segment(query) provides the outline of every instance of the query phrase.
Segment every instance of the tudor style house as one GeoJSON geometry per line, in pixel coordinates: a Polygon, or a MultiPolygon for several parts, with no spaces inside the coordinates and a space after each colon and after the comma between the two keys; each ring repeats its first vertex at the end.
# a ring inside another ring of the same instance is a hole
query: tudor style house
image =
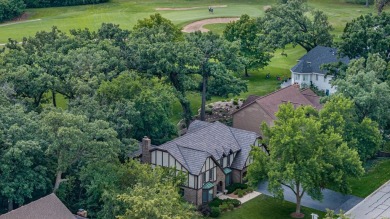
{"type": "Polygon", "coordinates": [[[159,146],[151,146],[151,140],[145,137],[142,142],[142,149],[141,161],[144,163],[150,163],[153,167],[157,166],[170,167],[184,172],[187,176],[187,182],[182,187],[182,193],[185,199],[197,206],[210,201],[215,197],[217,193],[223,193],[226,186],[237,182],[242,183],[246,174],[247,168],[253,161],[249,155],[252,145],[259,146],[258,140],[259,136],[257,133],[238,129],[227,126],[219,122],[210,123],[197,120],[191,123],[186,134],[173,140],[159,146]]]}
{"type": "Polygon", "coordinates": [[[315,94],[312,90],[308,88],[304,89],[300,89],[299,84],[294,84],[278,90],[264,96],[260,96],[250,95],[239,109],[233,113],[233,127],[236,128],[251,131],[260,134],[260,127],[263,122],[265,122],[269,125],[273,125],[273,121],[276,119],[275,114],[278,110],[280,104],[287,103],[292,103],[295,107],[303,105],[310,105],[317,109],[321,109],[320,98],[319,96],[315,94]]]}
{"type": "Polygon", "coordinates": [[[322,65],[327,64],[341,62],[345,64],[348,64],[350,60],[348,57],[339,57],[336,49],[331,47],[317,46],[311,50],[306,54],[299,59],[297,64],[291,69],[291,76],[292,84],[297,83],[303,88],[309,87],[312,84],[316,86],[319,90],[323,90],[328,95],[334,93],[337,89],[330,84],[330,82],[334,78],[330,75],[326,75],[326,71],[320,68],[322,65]]]}

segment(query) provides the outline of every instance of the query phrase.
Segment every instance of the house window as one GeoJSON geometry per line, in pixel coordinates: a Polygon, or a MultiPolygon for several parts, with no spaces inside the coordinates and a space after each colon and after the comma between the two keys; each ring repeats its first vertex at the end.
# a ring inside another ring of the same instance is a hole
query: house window
{"type": "Polygon", "coordinates": [[[180,188],[179,193],[179,194],[182,198],[184,195],[184,188],[180,188]]]}
{"type": "Polygon", "coordinates": [[[307,75],[303,75],[303,81],[307,81],[307,75]]]}
{"type": "Polygon", "coordinates": [[[209,172],[209,178],[211,182],[213,179],[213,170],[212,168],[209,172]]]}
{"type": "Polygon", "coordinates": [[[231,184],[231,173],[230,173],[226,175],[225,178],[225,185],[228,186],[231,184]]]}
{"type": "Polygon", "coordinates": [[[202,202],[205,203],[212,201],[213,197],[213,188],[207,190],[203,190],[202,193],[202,202]]]}
{"type": "Polygon", "coordinates": [[[295,74],[295,80],[300,80],[300,75],[299,74],[295,74]]]}
{"type": "Polygon", "coordinates": [[[230,155],[228,155],[227,158],[227,166],[230,166],[230,155]]]}
{"type": "Polygon", "coordinates": [[[326,82],[326,77],[324,75],[324,82],[326,82]]]}
{"type": "Polygon", "coordinates": [[[205,173],[204,171],[203,175],[202,179],[203,177],[203,182],[206,182],[206,171],[205,173]]]}
{"type": "Polygon", "coordinates": [[[316,75],[316,81],[318,81],[318,75],[316,75]]]}

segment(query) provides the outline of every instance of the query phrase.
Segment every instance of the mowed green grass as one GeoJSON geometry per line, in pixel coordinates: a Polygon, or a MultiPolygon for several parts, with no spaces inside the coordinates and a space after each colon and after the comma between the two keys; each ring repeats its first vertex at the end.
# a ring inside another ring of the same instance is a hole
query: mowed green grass
{"type": "MultiPolygon", "coordinates": [[[[211,2],[206,0],[187,1],[185,0],[149,0],[142,1],[130,0],[112,0],[108,3],[91,5],[36,9],[27,9],[26,12],[30,15],[29,20],[40,19],[42,20],[25,23],[20,23],[4,26],[0,26],[0,43],[7,42],[8,38],[20,40],[25,36],[32,36],[38,31],[44,30],[48,31],[52,26],[56,26],[61,30],[67,32],[69,29],[88,28],[92,30],[97,30],[103,22],[119,24],[122,28],[131,29],[138,19],[146,18],[150,15],[158,12],[178,25],[182,26],[196,20],[214,17],[238,17],[243,14],[247,14],[255,17],[264,15],[264,6],[274,4],[276,0],[245,0],[241,1],[227,0],[215,0],[211,2]],[[198,9],[176,11],[158,11],[155,9],[164,7],[202,7],[198,9]],[[215,8],[214,14],[210,14],[207,9],[208,5],[228,5],[224,8],[215,8]]],[[[330,21],[335,28],[334,35],[338,38],[344,27],[346,22],[350,21],[362,14],[371,13],[375,13],[374,7],[367,8],[361,5],[347,4],[342,0],[309,0],[310,7],[324,11],[329,17],[330,21]]]]}
{"type": "Polygon", "coordinates": [[[378,188],[385,183],[390,180],[390,159],[380,158],[382,159],[377,159],[368,162],[365,175],[359,179],[354,178],[349,180],[352,190],[352,194],[363,198],[368,196],[378,188]]]}
{"type": "MultiPolygon", "coordinates": [[[[293,203],[276,199],[265,195],[261,195],[245,203],[239,208],[222,214],[220,219],[286,219],[291,218],[290,214],[295,211],[296,205],[293,203]]],[[[322,219],[325,214],[324,212],[318,211],[310,208],[302,207],[301,212],[305,214],[305,218],[310,219],[312,213],[317,213],[322,219]]]]}

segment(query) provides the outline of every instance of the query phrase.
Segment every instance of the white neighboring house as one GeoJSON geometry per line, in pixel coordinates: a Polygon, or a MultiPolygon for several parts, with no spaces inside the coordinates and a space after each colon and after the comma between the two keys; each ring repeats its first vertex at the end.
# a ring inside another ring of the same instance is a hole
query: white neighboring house
{"type": "Polygon", "coordinates": [[[348,64],[350,60],[348,57],[338,57],[337,49],[329,47],[317,46],[311,50],[306,54],[299,59],[297,64],[290,70],[291,74],[292,84],[296,83],[300,85],[301,88],[306,88],[312,84],[316,86],[319,90],[323,90],[328,95],[336,92],[336,87],[332,87],[330,82],[334,76],[328,75],[326,77],[326,71],[320,69],[323,64],[328,64],[332,63],[341,62],[345,64],[348,64]]]}

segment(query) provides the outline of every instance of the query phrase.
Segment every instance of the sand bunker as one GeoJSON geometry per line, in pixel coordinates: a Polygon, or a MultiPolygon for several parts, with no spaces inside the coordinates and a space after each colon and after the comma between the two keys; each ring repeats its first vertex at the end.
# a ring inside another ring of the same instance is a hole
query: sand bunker
{"type": "Polygon", "coordinates": [[[267,5],[263,7],[263,10],[266,11],[272,8],[272,6],[271,5],[267,5]]]}
{"type": "Polygon", "coordinates": [[[212,19],[207,19],[194,22],[190,24],[189,24],[182,29],[183,32],[187,32],[188,33],[198,31],[204,32],[208,32],[209,30],[205,28],[203,28],[203,26],[209,24],[228,23],[239,20],[239,18],[210,18],[212,19]]]}
{"type": "Polygon", "coordinates": [[[195,7],[179,8],[156,8],[156,10],[161,11],[174,11],[189,10],[200,9],[205,8],[203,9],[208,9],[208,7],[217,8],[224,8],[228,6],[226,5],[214,5],[216,6],[211,6],[199,7],[195,7]]]}

